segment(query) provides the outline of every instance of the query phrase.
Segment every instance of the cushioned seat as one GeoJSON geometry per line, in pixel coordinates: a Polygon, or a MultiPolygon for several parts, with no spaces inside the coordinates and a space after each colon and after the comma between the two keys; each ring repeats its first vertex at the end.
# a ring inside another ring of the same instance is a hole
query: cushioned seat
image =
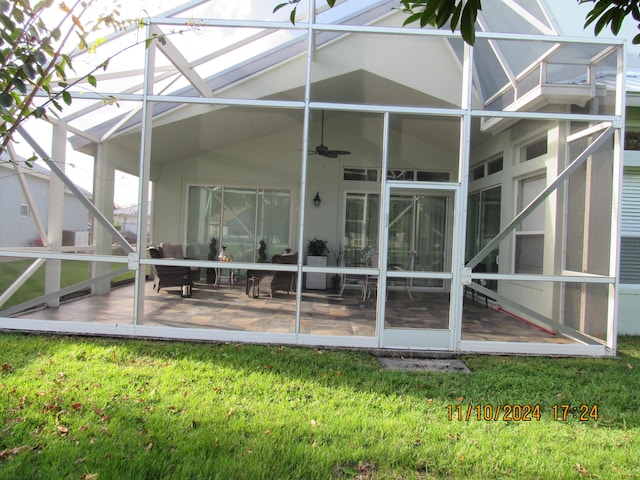
{"type": "MultiPolygon", "coordinates": [[[[151,272],[154,278],[153,288],[157,293],[162,288],[171,287],[181,287],[185,276],[192,280],[199,275],[199,269],[184,266],[151,265],[151,272]]],[[[185,259],[181,244],[168,243],[163,242],[157,247],[152,246],[147,249],[150,258],[179,259],[185,259]]]]}
{"type": "MultiPolygon", "coordinates": [[[[247,295],[253,292],[265,293],[272,297],[276,291],[284,291],[288,293],[295,290],[296,282],[296,272],[286,271],[270,271],[256,270],[247,272],[247,278],[246,291],[247,295]]],[[[298,253],[288,255],[283,255],[277,254],[272,257],[271,263],[278,264],[297,264],[298,260],[298,253]]]]}

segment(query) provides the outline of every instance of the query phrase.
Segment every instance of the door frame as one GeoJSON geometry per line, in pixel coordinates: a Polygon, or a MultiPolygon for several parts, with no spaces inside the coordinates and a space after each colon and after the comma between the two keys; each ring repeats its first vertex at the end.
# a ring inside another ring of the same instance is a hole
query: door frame
{"type": "Polygon", "coordinates": [[[380,207],[381,211],[379,250],[379,276],[377,302],[377,328],[380,348],[435,350],[454,351],[460,337],[462,309],[462,268],[460,251],[464,256],[464,227],[461,220],[460,205],[462,200],[460,184],[449,182],[407,182],[390,180],[385,183],[380,207]],[[447,219],[447,225],[451,226],[451,244],[447,249],[451,257],[450,271],[440,272],[389,272],[387,267],[390,209],[390,199],[392,194],[396,194],[401,190],[409,191],[413,194],[430,193],[450,196],[453,204],[447,208],[447,213],[453,215],[453,219],[447,219]],[[450,283],[449,323],[448,329],[411,329],[385,328],[385,319],[387,278],[413,278],[440,279],[450,283]]]}

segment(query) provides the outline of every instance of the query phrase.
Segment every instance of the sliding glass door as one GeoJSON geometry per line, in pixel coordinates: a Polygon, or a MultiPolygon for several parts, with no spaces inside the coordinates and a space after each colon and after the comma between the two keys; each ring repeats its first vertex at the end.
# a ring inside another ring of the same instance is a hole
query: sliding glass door
{"type": "Polygon", "coordinates": [[[192,258],[207,259],[211,251],[210,244],[214,242],[217,252],[226,245],[226,253],[239,262],[257,262],[260,241],[264,241],[268,258],[290,246],[291,191],[286,190],[242,188],[190,186],[189,190],[187,236],[187,255],[192,258]]]}

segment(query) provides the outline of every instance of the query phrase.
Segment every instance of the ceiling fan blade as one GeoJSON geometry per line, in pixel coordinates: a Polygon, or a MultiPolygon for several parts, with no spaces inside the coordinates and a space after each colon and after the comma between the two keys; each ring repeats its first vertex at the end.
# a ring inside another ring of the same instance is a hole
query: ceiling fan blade
{"type": "Polygon", "coordinates": [[[328,152],[333,154],[340,155],[348,155],[352,153],[350,151],[340,150],[331,150],[328,152]]]}

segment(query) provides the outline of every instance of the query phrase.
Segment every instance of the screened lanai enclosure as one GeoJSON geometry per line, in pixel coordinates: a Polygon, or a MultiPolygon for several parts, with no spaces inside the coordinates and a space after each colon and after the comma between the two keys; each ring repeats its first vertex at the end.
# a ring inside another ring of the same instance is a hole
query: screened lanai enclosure
{"type": "Polygon", "coordinates": [[[11,274],[0,300],[1,327],[8,329],[165,338],[456,352],[485,352],[602,356],[615,354],[619,202],[624,60],[622,40],[564,37],[547,2],[532,0],[484,0],[475,45],[466,45],[455,32],[407,25],[397,0],[346,0],[329,9],[322,1],[301,2],[293,25],[284,9],[272,14],[273,4],[261,2],[232,2],[194,1],[163,11],[152,5],[143,27],[111,34],[92,57],[78,53],[73,62],[79,76],[116,51],[106,71],[96,74],[97,87],[81,81],[71,107],[21,131],[20,142],[34,149],[51,170],[47,212],[38,215],[27,187],[15,206],[37,229],[0,248],[1,268],[11,274]],[[138,178],[134,240],[114,220],[118,179],[123,172],[138,178]],[[64,225],[60,198],[66,192],[83,198],[89,229],[88,241],[74,243],[64,225]],[[86,195],[66,174],[79,153],[92,158],[92,195],[86,195]]]}

